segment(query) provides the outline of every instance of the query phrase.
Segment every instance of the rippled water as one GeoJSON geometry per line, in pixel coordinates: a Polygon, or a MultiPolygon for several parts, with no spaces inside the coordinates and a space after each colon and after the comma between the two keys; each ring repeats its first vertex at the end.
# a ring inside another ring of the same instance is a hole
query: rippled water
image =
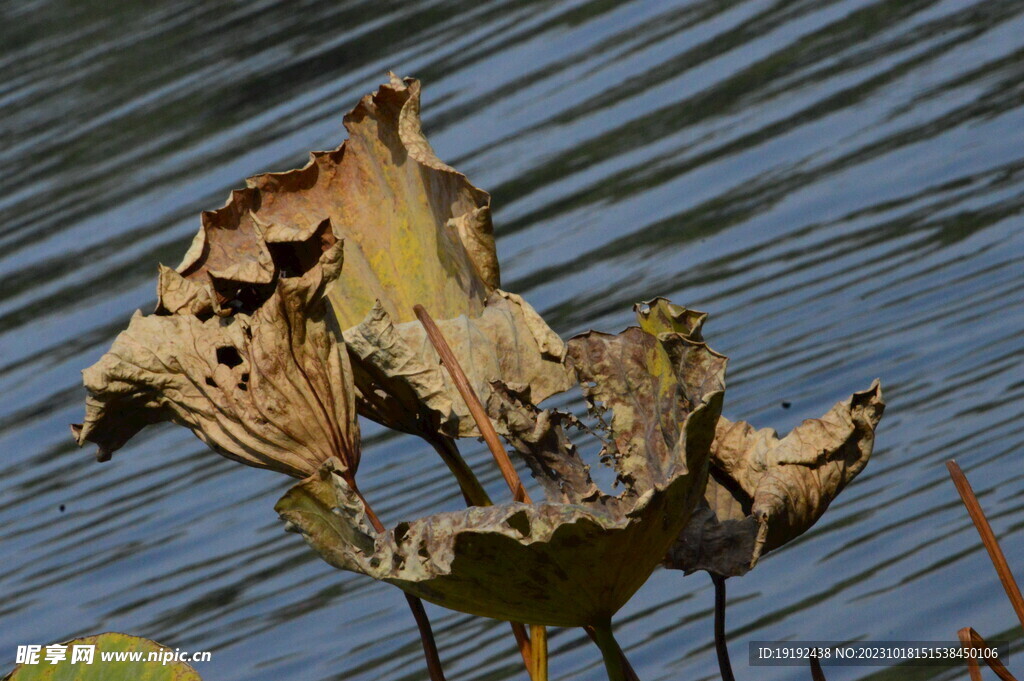
{"type": "MultiPolygon", "coordinates": [[[[187,650],[213,650],[213,662],[199,666],[207,680],[425,679],[412,621],[398,590],[329,568],[279,523],[271,507],[289,481],[216,458],[184,429],[154,427],[105,465],[73,446],[66,426],[82,414],[79,370],[96,360],[135,309],[153,307],[157,262],[177,264],[204,209],[215,207],[251,173],[300,165],[307,150],[336,146],[342,137],[341,114],[392,70],[424,80],[424,124],[439,154],[493,193],[504,287],[525,295],[561,334],[629,324],[633,302],[660,294],[711,313],[706,334],[713,347],[731,356],[726,414],[785,431],[880,376],[889,402],[872,463],[811,532],[729,585],[734,662],[739,679],[809,679],[804,669],[748,669],[746,642],[769,639],[950,639],[967,624],[989,637],[1020,638],[1020,630],[942,466],[945,458],[959,458],[980,495],[1012,564],[1024,576],[1024,496],[1021,351],[1024,328],[1024,2],[992,0],[608,2],[239,2],[11,1],[0,3],[0,166],[7,188],[0,197],[0,551],[0,672],[13,665],[14,647],[114,629],[144,635],[187,650]]],[[[711,588],[706,576],[659,571],[619,616],[618,634],[643,680],[718,678],[711,642],[711,588]]],[[[460,505],[456,487],[424,444],[368,426],[362,485],[388,521],[460,505]]],[[[429,607],[452,679],[526,678],[506,625],[429,607]]],[[[576,630],[553,630],[553,679],[602,679],[599,654],[576,630]]],[[[505,492],[481,445],[463,446],[496,497],[505,492]]],[[[913,678],[907,670],[828,669],[829,679],[913,678]]],[[[922,670],[916,678],[963,678],[966,673],[922,670]]]]}

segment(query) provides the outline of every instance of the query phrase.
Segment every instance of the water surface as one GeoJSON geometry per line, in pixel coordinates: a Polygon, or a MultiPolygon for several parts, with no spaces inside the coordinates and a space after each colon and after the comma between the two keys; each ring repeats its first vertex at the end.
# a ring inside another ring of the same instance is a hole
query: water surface
{"type": "MultiPolygon", "coordinates": [[[[114,629],[144,635],[186,650],[212,650],[213,661],[199,667],[207,680],[425,679],[413,623],[398,590],[329,568],[279,523],[271,507],[289,481],[219,459],[182,428],[152,428],[102,466],[73,445],[66,426],[83,414],[79,371],[99,358],[136,308],[153,308],[157,263],[177,264],[198,224],[198,212],[215,207],[251,173],[301,166],[308,150],[333,147],[343,139],[341,115],[392,70],[424,80],[424,124],[438,153],[493,193],[504,288],[523,294],[564,336],[594,327],[614,332],[631,322],[632,303],[658,295],[710,312],[707,340],[731,358],[726,415],[785,431],[880,376],[889,405],[872,462],[814,529],[730,586],[729,626],[739,679],[808,679],[806,669],[747,669],[746,643],[774,639],[950,640],[966,624],[989,636],[1022,636],[942,464],[955,456],[971,478],[1012,564],[1024,575],[1024,496],[1021,351],[1024,328],[1024,4],[1018,0],[823,0],[359,2],[38,0],[0,3],[0,167],[7,188],[0,196],[0,550],[0,672],[13,665],[14,647],[114,629]]],[[[711,638],[711,588],[706,576],[659,571],[619,616],[618,635],[644,681],[718,678],[711,638]]],[[[460,504],[457,489],[423,443],[367,425],[362,486],[389,522],[460,504]]],[[[429,607],[450,679],[525,679],[506,625],[429,607]]],[[[575,630],[552,631],[553,679],[603,679],[598,652],[575,630]]],[[[463,450],[497,498],[505,492],[484,448],[470,441],[463,450]]],[[[906,671],[829,669],[829,679],[910,678],[906,671]]],[[[963,678],[966,674],[925,670],[915,678],[963,678]]]]}

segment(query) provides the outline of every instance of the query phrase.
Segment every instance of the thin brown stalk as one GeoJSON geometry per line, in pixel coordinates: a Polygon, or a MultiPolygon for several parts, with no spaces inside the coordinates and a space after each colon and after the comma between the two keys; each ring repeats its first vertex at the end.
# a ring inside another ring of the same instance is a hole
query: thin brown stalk
{"type": "Polygon", "coordinates": [[[483,406],[455,356],[439,328],[422,305],[415,305],[414,311],[457,389],[465,401],[516,502],[532,503],[483,406]]]}
{"type": "MultiPolygon", "coordinates": [[[[469,408],[505,480],[513,494],[514,500],[525,503],[532,503],[507,454],[501,444],[497,434],[479,399],[437,325],[421,305],[415,305],[414,310],[453,381],[469,408]]],[[[511,623],[517,643],[531,677],[536,681],[534,674],[534,654],[531,641],[523,624],[511,623]]],[[[477,505],[489,505],[491,500],[487,497],[487,503],[477,505]]],[[[464,495],[468,494],[463,487],[464,495]]]]}
{"type": "MultiPolygon", "coordinates": [[[[423,605],[419,598],[406,593],[405,596],[418,628],[431,681],[446,681],[430,622],[423,605]]],[[[377,532],[384,532],[385,529],[379,518],[355,485],[353,480],[348,480],[350,486],[363,503],[367,517],[377,532]]]]}
{"type": "Polygon", "coordinates": [[[521,623],[510,622],[511,627],[520,653],[531,679],[533,679],[533,667],[534,661],[532,643],[527,633],[525,625],[521,623]]]}
{"type": "MultiPolygon", "coordinates": [[[[966,659],[969,675],[971,681],[982,681],[981,670],[975,657],[968,656],[966,659]]],[[[973,644],[971,633],[973,631],[971,627],[964,627],[958,631],[958,637],[963,648],[968,649],[974,647],[973,644]]]]}
{"type": "Polygon", "coordinates": [[[812,681],[827,681],[819,661],[817,657],[812,656],[809,658],[810,670],[811,668],[812,681]]]}
{"type": "Polygon", "coordinates": [[[1024,627],[1024,599],[993,531],[965,475],[954,460],[949,460],[946,465],[955,486],[979,534],[1014,610],[1017,615],[1022,627],[1024,627]]]}
{"type": "MultiPolygon", "coordinates": [[[[990,647],[982,636],[971,627],[965,627],[958,631],[958,636],[964,648],[973,648],[978,649],[990,647]]],[[[1002,681],[1016,681],[1015,677],[1010,673],[998,658],[979,656],[1002,681]]],[[[967,661],[971,681],[981,681],[981,674],[977,658],[968,656],[967,661]]]]}
{"type": "Polygon", "coordinates": [[[721,674],[723,681],[735,681],[728,650],[725,628],[726,591],[725,581],[727,577],[714,573],[709,573],[714,584],[715,596],[714,625],[714,634],[717,656],[721,674]]]}
{"type": "MultiPolygon", "coordinates": [[[[459,452],[455,442],[446,436],[437,434],[425,436],[448,466],[455,476],[468,506],[490,506],[493,502],[459,452]]],[[[510,623],[520,653],[528,670],[532,668],[535,659],[530,638],[524,625],[520,623],[510,623]]],[[[531,672],[531,678],[535,677],[531,672]]]]}
{"type": "Polygon", "coordinates": [[[460,454],[453,440],[446,436],[434,433],[424,435],[437,452],[457,480],[461,491],[468,506],[491,506],[492,502],[479,480],[460,454]]]}

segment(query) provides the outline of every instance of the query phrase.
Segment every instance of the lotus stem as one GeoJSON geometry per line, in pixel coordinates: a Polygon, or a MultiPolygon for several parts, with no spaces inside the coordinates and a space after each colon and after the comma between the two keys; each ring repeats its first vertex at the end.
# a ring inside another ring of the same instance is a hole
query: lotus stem
{"type": "MultiPolygon", "coordinates": [[[[458,361],[437,325],[421,305],[415,305],[414,310],[424,329],[475,420],[516,501],[527,503],[531,501],[487,414],[458,361]]],[[[459,453],[452,439],[439,435],[433,435],[428,438],[458,480],[463,494],[469,504],[481,506],[493,505],[479,481],[459,453]]],[[[540,681],[536,675],[536,653],[524,625],[519,623],[510,623],[522,657],[533,681],[540,681]]],[[[540,626],[543,638],[545,666],[544,671],[546,679],[546,634],[540,626]]]]}
{"type": "MultiPolygon", "coordinates": [[[[422,305],[414,305],[414,311],[457,389],[465,402],[479,429],[516,502],[533,503],[501,442],[480,400],[439,328],[422,305]]],[[[513,623],[513,629],[528,669],[533,676],[533,656],[530,650],[531,643],[522,625],[513,623]]],[[[638,677],[622,651],[615,644],[620,660],[618,664],[626,673],[625,681],[639,681],[638,677]]],[[[448,438],[437,436],[439,442],[448,441],[444,446],[455,449],[454,457],[461,461],[454,443],[448,438]]],[[[584,627],[595,643],[600,647],[596,627],[584,627]]],[[[447,463],[452,454],[441,454],[447,463]]],[[[469,491],[463,486],[463,493],[469,500],[469,491]]],[[[488,497],[487,503],[478,505],[491,505],[488,497]]],[[[543,641],[546,647],[546,632],[543,641]]]]}
{"type": "Polygon", "coordinates": [[[721,674],[723,681],[735,681],[731,665],[727,644],[725,628],[726,588],[725,583],[726,577],[716,573],[710,573],[715,592],[714,628],[715,645],[721,674]]]}
{"type": "Polygon", "coordinates": [[[466,404],[494,458],[516,502],[532,503],[532,502],[499,438],[497,433],[476,393],[439,328],[422,305],[415,305],[414,311],[452,380],[466,404]]]}
{"type": "Polygon", "coordinates": [[[592,626],[596,637],[596,642],[602,653],[609,681],[629,681],[623,664],[624,656],[615,638],[609,620],[606,624],[592,626]]]}
{"type": "MultiPolygon", "coordinates": [[[[963,648],[985,648],[989,647],[984,638],[971,627],[964,627],[957,632],[963,648]]],[[[1002,681],[1016,681],[1015,677],[1009,672],[999,659],[994,657],[985,656],[981,658],[1002,681]]],[[[981,672],[977,657],[967,656],[967,663],[971,681],[982,681],[981,672]]]]}
{"type": "Polygon", "coordinates": [[[489,506],[493,503],[477,477],[461,455],[454,441],[449,437],[436,433],[428,433],[423,436],[434,448],[445,463],[457,481],[464,498],[468,506],[489,506]]]}
{"type": "Polygon", "coordinates": [[[827,681],[824,674],[820,663],[817,657],[811,655],[809,662],[811,671],[812,681],[827,681]]]}
{"type": "Polygon", "coordinates": [[[511,627],[519,650],[526,668],[532,681],[534,678],[533,673],[534,662],[532,644],[526,630],[526,626],[520,623],[510,622],[511,627]]]}
{"type": "MultiPolygon", "coordinates": [[[[627,659],[620,647],[619,653],[623,667],[625,671],[627,681],[639,681],[639,678],[628,659],[627,659]]],[[[596,645],[598,642],[597,633],[595,627],[591,626],[583,627],[591,639],[596,645]]]]}
{"type": "Polygon", "coordinates": [[[545,626],[531,625],[530,630],[531,636],[533,667],[533,671],[531,675],[534,681],[548,681],[548,651],[546,630],[545,626]]]}
{"type": "Polygon", "coordinates": [[[446,681],[430,622],[421,600],[416,596],[406,593],[405,597],[416,622],[420,635],[429,674],[431,681],[446,681]]]}
{"type": "MultiPolygon", "coordinates": [[[[422,602],[418,597],[405,593],[405,597],[416,622],[425,656],[429,677],[433,681],[446,681],[431,625],[422,602]]],[[[368,518],[376,531],[382,533],[386,530],[379,518],[355,485],[354,480],[348,479],[349,485],[362,502],[368,518]]]]}
{"type": "MultiPolygon", "coordinates": [[[[982,681],[981,670],[976,658],[967,655],[966,661],[971,681],[982,681]]],[[[964,649],[969,649],[974,647],[971,634],[973,630],[971,627],[963,627],[958,632],[958,637],[964,649]]]]}
{"type": "MultiPolygon", "coordinates": [[[[450,438],[435,433],[424,435],[445,462],[457,480],[467,505],[476,506],[489,506],[493,503],[472,470],[465,461],[459,452],[456,443],[450,438]]],[[[532,679],[537,680],[532,670],[535,660],[531,642],[524,625],[520,623],[510,623],[521,655],[532,679]]],[[[546,648],[544,654],[546,660],[546,648]]]]}
{"type": "Polygon", "coordinates": [[[1024,628],[1024,598],[1015,580],[1000,546],[975,494],[965,475],[954,460],[949,460],[946,465],[955,486],[979,534],[1020,623],[1024,628]]]}

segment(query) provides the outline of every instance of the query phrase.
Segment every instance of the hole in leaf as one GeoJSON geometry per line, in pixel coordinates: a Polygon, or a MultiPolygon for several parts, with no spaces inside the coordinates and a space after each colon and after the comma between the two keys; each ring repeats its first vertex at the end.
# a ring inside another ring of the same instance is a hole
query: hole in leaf
{"type": "Polygon", "coordinates": [[[212,377],[207,376],[205,379],[206,386],[207,385],[211,387],[218,387],[217,384],[212,377]]]}
{"type": "Polygon", "coordinates": [[[407,535],[409,528],[409,524],[406,522],[400,522],[395,528],[394,533],[394,537],[396,544],[401,544],[405,539],[407,535]]]}
{"type": "Polygon", "coordinates": [[[217,347],[216,354],[218,363],[222,364],[230,368],[240,365],[243,361],[237,349],[232,346],[217,347]]]}
{"type": "Polygon", "coordinates": [[[520,533],[524,537],[529,537],[531,533],[530,519],[525,511],[518,511],[507,518],[505,522],[511,527],[520,533]]]}
{"type": "Polygon", "coordinates": [[[252,314],[261,307],[264,302],[270,298],[274,291],[275,286],[273,283],[265,285],[234,282],[229,280],[214,279],[213,282],[215,291],[217,295],[217,303],[222,309],[237,313],[252,314]]]}
{"type": "Polygon", "coordinates": [[[309,239],[301,242],[268,243],[268,248],[277,270],[278,276],[282,278],[288,278],[301,276],[313,268],[317,263],[324,252],[334,244],[337,240],[333,233],[329,219],[325,219],[318,226],[309,239]]]}

